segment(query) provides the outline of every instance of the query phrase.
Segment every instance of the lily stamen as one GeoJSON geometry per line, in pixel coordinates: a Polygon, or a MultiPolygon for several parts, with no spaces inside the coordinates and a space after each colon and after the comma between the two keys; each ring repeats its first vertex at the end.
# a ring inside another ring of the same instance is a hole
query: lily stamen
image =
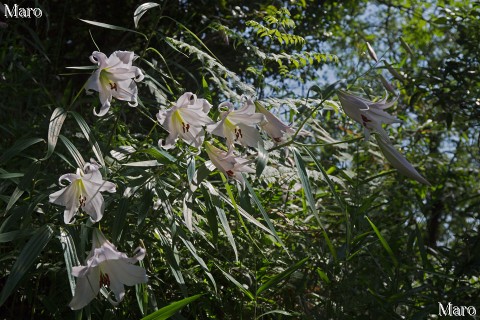
{"type": "Polygon", "coordinates": [[[102,287],[104,284],[107,288],[108,287],[110,286],[110,282],[109,275],[105,273],[101,273],[100,276],[99,286],[102,287]]]}
{"type": "Polygon", "coordinates": [[[239,138],[243,138],[242,130],[239,128],[236,128],[235,130],[236,140],[237,142],[239,138]]]}

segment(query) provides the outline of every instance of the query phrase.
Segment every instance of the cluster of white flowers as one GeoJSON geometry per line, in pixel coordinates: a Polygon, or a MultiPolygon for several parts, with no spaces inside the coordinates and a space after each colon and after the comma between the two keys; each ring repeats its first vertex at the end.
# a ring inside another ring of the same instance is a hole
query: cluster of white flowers
{"type": "MultiPolygon", "coordinates": [[[[114,294],[116,300],[107,298],[114,306],[122,301],[125,293],[124,285],[132,286],[141,283],[147,282],[146,270],[142,267],[133,264],[138,261],[143,259],[145,255],[145,249],[140,247],[135,250],[134,257],[130,258],[124,253],[118,251],[114,245],[110,243],[99,229],[94,229],[92,235],[92,248],[87,258],[85,266],[76,266],[72,268],[72,275],[78,278],[74,295],[69,305],[74,311],[86,306],[96,297],[103,286],[109,287],[114,294]]],[[[90,56],[90,60],[98,65],[98,69],[94,72],[88,80],[85,87],[87,92],[97,91],[100,97],[101,107],[98,113],[94,110],[94,115],[103,116],[108,112],[113,98],[125,101],[132,107],[137,106],[137,89],[136,82],[141,81],[144,76],[142,72],[138,67],[132,66],[135,57],[133,52],[123,51],[116,51],[107,58],[105,54],[96,51],[90,56]]],[[[90,163],[86,163],[83,168],[77,168],[76,173],[65,174],[60,177],[59,184],[64,188],[49,195],[49,201],[58,205],[65,206],[64,217],[64,223],[70,224],[75,222],[75,216],[80,209],[89,215],[91,222],[96,223],[102,219],[105,208],[105,203],[101,192],[106,191],[112,193],[116,192],[116,186],[111,182],[103,180],[99,165],[93,158],[90,163]],[[62,181],[69,181],[69,185],[65,186],[62,181]]]]}
{"type": "MultiPolygon", "coordinates": [[[[168,133],[166,139],[159,139],[159,147],[166,149],[175,148],[178,138],[200,151],[203,146],[210,160],[205,164],[210,170],[217,169],[227,177],[235,179],[244,184],[243,173],[251,173],[255,171],[249,166],[253,161],[235,155],[235,144],[248,148],[257,148],[263,145],[260,128],[277,144],[287,141],[287,137],[295,134],[296,130],[284,123],[260,104],[246,98],[241,107],[236,110],[231,102],[224,102],[219,105],[219,118],[217,122],[208,117],[213,104],[186,91],[169,110],[159,110],[156,116],[159,123],[168,133]],[[205,141],[206,133],[226,139],[226,151],[216,147],[210,141],[205,141]]],[[[145,256],[145,249],[138,247],[131,259],[109,242],[100,230],[93,229],[92,248],[86,260],[86,265],[73,267],[72,274],[78,278],[73,299],[70,303],[71,309],[81,309],[93,300],[103,286],[109,287],[114,293],[116,300],[108,299],[114,306],[122,300],[125,292],[124,285],[133,285],[146,282],[147,278],[145,268],[133,265],[145,256]]],[[[86,92],[98,91],[101,104],[99,112],[94,109],[94,115],[103,116],[108,112],[113,98],[127,102],[132,107],[137,106],[138,92],[136,84],[144,78],[143,72],[132,64],[136,57],[133,52],[123,51],[116,51],[108,57],[103,53],[95,51],[90,57],[91,61],[99,66],[86,83],[86,92]]],[[[89,215],[91,222],[96,223],[102,219],[106,205],[101,192],[105,191],[113,193],[117,190],[114,183],[104,180],[100,171],[100,165],[94,160],[72,173],[62,175],[58,181],[62,189],[51,194],[49,198],[50,202],[65,207],[64,222],[68,224],[75,222],[75,216],[80,209],[89,215]],[[64,185],[62,181],[68,181],[70,185],[64,185]]],[[[422,183],[429,184],[392,145],[387,134],[381,125],[402,122],[382,110],[392,106],[396,99],[389,102],[385,99],[377,102],[370,101],[340,90],[338,96],[346,114],[363,126],[368,139],[371,130],[375,133],[379,145],[386,158],[402,173],[422,183]]]]}
{"type": "Polygon", "coordinates": [[[343,109],[348,116],[363,126],[366,139],[370,138],[370,131],[376,133],[375,137],[382,152],[389,162],[401,173],[423,184],[430,185],[430,183],[421,175],[418,172],[392,144],[388,136],[387,132],[383,129],[382,124],[402,123],[402,121],[394,117],[383,110],[391,107],[397,99],[396,98],[389,102],[385,99],[375,102],[359,97],[347,92],[339,90],[337,94],[342,105],[343,109]]]}
{"type": "Polygon", "coordinates": [[[251,161],[235,156],[234,147],[236,143],[246,147],[256,148],[264,144],[258,127],[262,128],[276,143],[285,141],[286,136],[293,134],[295,130],[285,124],[274,115],[259,104],[255,104],[251,99],[246,99],[240,109],[235,109],[232,103],[224,102],[219,105],[220,114],[218,122],[214,122],[208,115],[212,105],[204,99],[198,99],[195,94],[188,92],[183,94],[169,110],[160,110],[157,115],[158,122],[169,132],[168,138],[159,140],[159,147],[167,149],[173,148],[179,137],[189,145],[199,149],[203,144],[211,162],[207,163],[207,167],[212,169],[215,167],[227,176],[244,183],[242,172],[255,172],[248,165],[251,161]],[[205,142],[205,130],[213,135],[225,138],[228,152],[222,150],[214,146],[209,142],[205,142]]]}
{"type": "MultiPolygon", "coordinates": [[[[236,110],[230,102],[220,104],[220,119],[216,124],[208,115],[212,106],[206,99],[198,99],[195,94],[188,92],[183,94],[169,110],[160,110],[157,115],[158,122],[169,132],[167,139],[159,141],[159,146],[166,149],[174,148],[178,138],[199,150],[204,145],[210,160],[206,165],[211,170],[216,168],[227,176],[244,183],[242,172],[251,173],[255,171],[247,165],[253,162],[234,155],[234,144],[257,148],[259,143],[263,144],[258,125],[277,143],[285,140],[285,135],[294,133],[293,129],[286,125],[262,106],[257,105],[258,113],[255,104],[248,98],[240,109],[236,110]],[[220,149],[205,141],[205,131],[217,136],[225,138],[228,146],[228,152],[220,149]]],[[[132,264],[145,257],[145,249],[138,247],[134,257],[129,258],[110,243],[99,229],[93,229],[92,248],[84,266],[73,267],[72,274],[78,278],[73,299],[69,304],[72,309],[81,309],[93,300],[103,286],[109,287],[114,293],[116,300],[109,298],[110,303],[117,305],[124,297],[124,285],[133,285],[147,282],[146,269],[132,264]]],[[[103,116],[108,112],[113,98],[127,102],[132,107],[137,106],[138,92],[136,84],[144,78],[142,71],[132,64],[136,57],[133,52],[123,51],[116,51],[108,57],[102,52],[94,51],[89,59],[99,66],[88,80],[85,87],[87,93],[98,92],[101,104],[99,112],[94,109],[94,115],[103,116]]],[[[96,223],[102,219],[105,208],[105,202],[101,192],[116,193],[116,186],[111,182],[103,180],[99,164],[93,159],[75,172],[60,176],[59,183],[63,188],[51,194],[49,198],[50,202],[64,207],[64,223],[70,224],[75,222],[79,209],[89,215],[91,222],[96,223]],[[70,183],[64,186],[64,180],[70,183]]]]}

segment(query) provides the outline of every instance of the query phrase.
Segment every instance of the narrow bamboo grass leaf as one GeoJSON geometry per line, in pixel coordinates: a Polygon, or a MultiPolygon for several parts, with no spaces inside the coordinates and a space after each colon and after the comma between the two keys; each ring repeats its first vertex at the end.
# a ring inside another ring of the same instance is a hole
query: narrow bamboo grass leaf
{"type": "Polygon", "coordinates": [[[69,69],[84,70],[95,70],[99,67],[97,66],[70,66],[65,68],[69,69]]]}
{"type": "Polygon", "coordinates": [[[238,287],[246,296],[250,298],[250,300],[254,301],[255,299],[254,295],[247,289],[241,284],[232,276],[228,273],[226,272],[217,265],[217,267],[221,270],[225,277],[238,287]]]}
{"type": "Polygon", "coordinates": [[[337,192],[334,184],[323,167],[317,159],[317,155],[316,157],[307,147],[304,147],[304,150],[310,155],[314,162],[316,166],[322,173],[328,185],[330,190],[334,196],[335,199],[340,208],[341,208],[343,212],[345,209],[343,202],[337,192]]]}
{"type": "Polygon", "coordinates": [[[69,139],[64,136],[60,134],[59,137],[60,139],[67,148],[70,153],[74,159],[78,167],[79,168],[83,168],[85,164],[85,161],[82,156],[78,150],[69,139]]]}
{"type": "Polygon", "coordinates": [[[187,191],[187,192],[182,202],[182,206],[185,224],[186,224],[187,228],[190,232],[193,232],[193,210],[191,209],[192,201],[192,193],[187,191]]]}
{"type": "Polygon", "coordinates": [[[285,246],[283,242],[278,235],[273,224],[270,219],[261,202],[250,184],[246,178],[245,180],[245,184],[250,193],[251,196],[258,208],[269,228],[271,232],[277,241],[279,243],[283,246],[286,251],[288,251],[285,246]]]}
{"type": "Polygon", "coordinates": [[[83,134],[88,141],[92,149],[100,164],[105,168],[105,164],[102,152],[90,128],[84,119],[81,115],[71,110],[70,115],[71,113],[78,124],[83,134]]]}
{"type": "MultiPolygon", "coordinates": [[[[221,223],[223,229],[226,235],[228,240],[234,251],[235,255],[235,261],[238,261],[238,251],[236,245],[226,214],[219,197],[219,193],[215,190],[214,186],[207,182],[204,182],[208,189],[208,192],[204,192],[204,195],[206,195],[211,204],[214,208],[221,223]]],[[[212,226],[215,227],[217,226],[212,226]]]]}
{"type": "Polygon", "coordinates": [[[170,318],[171,317],[187,305],[191,303],[201,297],[204,294],[197,294],[199,295],[192,296],[172,303],[167,306],[160,309],[141,319],[142,320],[165,320],[170,318]]]}
{"type": "Polygon", "coordinates": [[[302,185],[305,196],[307,199],[308,204],[315,217],[321,226],[322,224],[318,215],[315,202],[314,197],[312,193],[310,184],[308,176],[306,170],[304,162],[300,154],[296,148],[291,148],[293,152],[298,175],[302,185]]]}
{"type": "Polygon", "coordinates": [[[208,101],[212,101],[211,91],[210,90],[207,82],[205,78],[206,77],[202,77],[202,81],[203,97],[208,101]]]}
{"type": "Polygon", "coordinates": [[[28,169],[10,197],[6,208],[5,213],[9,211],[13,206],[20,198],[27,189],[28,189],[37,173],[40,167],[40,162],[35,162],[30,165],[28,169]]]}
{"type": "Polygon", "coordinates": [[[425,270],[433,271],[432,265],[430,264],[423,239],[423,237],[421,233],[417,223],[415,223],[415,227],[417,242],[418,247],[422,261],[422,264],[425,270]]]}
{"type": "Polygon", "coordinates": [[[115,214],[115,217],[113,225],[112,236],[115,242],[119,242],[122,235],[126,219],[128,209],[130,204],[130,200],[127,198],[121,198],[118,208],[115,214]]]}
{"type": "MultiPolygon", "coordinates": [[[[144,316],[147,310],[148,306],[148,297],[149,299],[148,290],[148,285],[144,283],[140,283],[135,285],[136,295],[138,305],[142,315],[144,316]]],[[[143,262],[139,265],[144,268],[143,262]]]]}
{"type": "Polygon", "coordinates": [[[306,257],[293,265],[279,274],[271,278],[265,283],[258,288],[256,292],[256,296],[258,296],[263,292],[275,286],[282,281],[287,278],[294,272],[304,265],[310,258],[306,257]]]}
{"type": "Polygon", "coordinates": [[[263,145],[263,143],[258,143],[257,149],[258,153],[256,161],[256,177],[260,177],[264,170],[268,161],[268,151],[266,151],[263,145]]]}
{"type": "Polygon", "coordinates": [[[211,198],[209,191],[205,188],[201,188],[202,193],[204,198],[205,208],[205,215],[207,219],[209,229],[213,239],[213,243],[217,244],[218,239],[219,229],[217,216],[217,212],[211,198]]]}
{"type": "Polygon", "coordinates": [[[367,49],[367,50],[371,58],[376,62],[378,62],[379,61],[377,56],[373,48],[368,41],[367,43],[366,41],[367,49]]]}
{"type": "Polygon", "coordinates": [[[4,304],[6,300],[15,289],[21,280],[27,275],[30,268],[48,243],[53,235],[53,229],[48,225],[44,225],[43,227],[39,228],[23,248],[13,266],[2,290],[0,294],[0,307],[4,304]]]}
{"type": "Polygon", "coordinates": [[[0,179],[13,179],[21,177],[25,176],[24,175],[24,173],[4,173],[0,174],[0,179]]]}
{"type": "Polygon", "coordinates": [[[366,216],[365,217],[368,221],[374,231],[379,239],[382,245],[389,255],[393,262],[396,268],[398,265],[398,261],[395,256],[392,250],[385,239],[384,238],[381,234],[380,232],[373,222],[366,216]]]}
{"type": "Polygon", "coordinates": [[[4,243],[18,240],[19,239],[32,235],[33,231],[29,229],[25,229],[27,230],[19,230],[2,233],[0,233],[0,243],[4,243]]]}
{"type": "MultiPolygon", "coordinates": [[[[181,290],[184,295],[187,295],[187,290],[182,272],[179,265],[179,258],[176,252],[177,250],[175,246],[170,243],[169,239],[166,238],[158,228],[156,228],[154,234],[156,239],[158,239],[160,243],[160,248],[157,249],[164,255],[168,265],[176,281],[179,285],[181,290]]],[[[166,195],[159,191],[159,194],[161,197],[166,195]]]]}
{"type": "Polygon", "coordinates": [[[195,174],[195,158],[193,155],[190,159],[189,163],[188,161],[187,173],[187,177],[190,184],[193,183],[194,176],[195,174]]]}
{"type": "Polygon", "coordinates": [[[132,32],[143,36],[147,41],[148,39],[148,37],[144,34],[140,32],[130,29],[113,25],[99,22],[88,20],[82,19],[78,19],[86,23],[96,26],[109,29],[120,31],[132,32]]]}
{"type": "Polygon", "coordinates": [[[134,162],[123,164],[124,166],[139,167],[151,167],[160,166],[161,164],[156,160],[145,160],[147,161],[142,161],[134,162]]]}
{"type": "Polygon", "coordinates": [[[149,9],[159,6],[159,4],[150,2],[148,2],[143,4],[142,4],[136,8],[135,12],[134,13],[134,22],[135,28],[138,28],[138,25],[139,21],[141,18],[149,9]]]}
{"type": "Polygon", "coordinates": [[[270,229],[266,227],[261,223],[242,208],[239,206],[228,197],[225,195],[221,193],[219,193],[221,198],[227,203],[233,207],[236,211],[240,213],[240,215],[247,219],[247,220],[266,232],[275,237],[275,236],[270,229]]]}
{"type": "Polygon", "coordinates": [[[406,50],[409,54],[413,56],[415,55],[413,51],[406,41],[405,41],[403,37],[400,37],[401,44],[406,50]]]}
{"type": "Polygon", "coordinates": [[[167,152],[168,151],[161,150],[154,148],[151,148],[147,149],[138,151],[138,153],[145,153],[150,155],[154,157],[160,162],[164,164],[173,163],[177,162],[177,158],[174,157],[167,152]]]}
{"type": "Polygon", "coordinates": [[[13,157],[17,155],[29,147],[39,142],[43,142],[46,140],[39,138],[25,138],[27,139],[22,139],[17,141],[12,147],[4,152],[3,153],[0,157],[0,164],[4,163],[13,157]]]}
{"type": "Polygon", "coordinates": [[[66,271],[70,286],[72,295],[73,296],[75,292],[75,278],[72,274],[72,267],[80,265],[77,255],[74,242],[70,234],[64,229],[60,227],[60,234],[58,237],[63,249],[66,268],[66,271]]]}
{"type": "Polygon", "coordinates": [[[59,107],[54,110],[50,119],[48,134],[48,147],[46,156],[42,160],[46,160],[52,155],[58,140],[59,135],[63,124],[67,116],[67,112],[63,108],[59,107]]]}
{"type": "Polygon", "coordinates": [[[266,312],[257,317],[256,319],[260,319],[264,317],[265,316],[272,314],[278,314],[288,316],[293,316],[293,314],[283,310],[272,310],[267,312],[266,312]]]}
{"type": "Polygon", "coordinates": [[[217,286],[215,281],[208,267],[203,259],[199,256],[195,247],[191,242],[187,240],[182,237],[180,237],[180,238],[190,252],[197,261],[205,273],[212,283],[216,293],[217,291],[217,286]]]}
{"type": "Polygon", "coordinates": [[[23,194],[25,191],[18,187],[16,187],[14,191],[10,197],[5,211],[8,212],[18,200],[23,194]]]}
{"type": "Polygon", "coordinates": [[[269,229],[262,224],[241,207],[237,205],[229,184],[226,177],[221,173],[219,173],[221,177],[228,195],[228,197],[219,191],[220,197],[228,204],[232,206],[237,214],[238,221],[239,221],[245,233],[253,245],[261,252],[261,250],[258,246],[255,240],[251,235],[242,217],[246,218],[250,222],[254,224],[271,235],[274,236],[269,229]]]}
{"type": "MultiPolygon", "coordinates": [[[[317,212],[315,202],[311,191],[310,184],[303,160],[301,156],[296,148],[292,148],[294,152],[294,157],[297,169],[304,191],[306,197],[310,207],[315,217],[318,222],[325,240],[330,251],[335,261],[337,260],[337,253],[327,233],[322,224],[317,212]]],[[[331,189],[339,205],[342,209],[344,208],[340,199],[340,198],[336,192],[333,183],[329,178],[327,174],[310,151],[305,148],[305,149],[311,156],[317,166],[322,172],[326,178],[331,189]]]]}

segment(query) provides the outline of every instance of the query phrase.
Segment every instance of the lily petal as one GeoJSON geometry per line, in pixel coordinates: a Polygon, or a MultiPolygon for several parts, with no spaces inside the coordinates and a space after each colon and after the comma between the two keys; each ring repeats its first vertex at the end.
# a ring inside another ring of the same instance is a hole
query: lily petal
{"type": "MultiPolygon", "coordinates": [[[[76,284],[75,291],[74,295],[69,305],[72,310],[77,310],[81,309],[90,303],[97,295],[100,289],[99,282],[100,284],[100,270],[94,270],[84,277],[79,277],[76,284]]],[[[71,268],[75,270],[75,267],[71,268]]],[[[75,276],[75,274],[71,273],[75,276]]]]}
{"type": "Polygon", "coordinates": [[[421,183],[431,186],[431,184],[421,175],[418,172],[407,160],[402,154],[393,147],[389,141],[385,141],[381,136],[376,136],[377,143],[385,157],[392,165],[395,168],[404,175],[421,183]]]}

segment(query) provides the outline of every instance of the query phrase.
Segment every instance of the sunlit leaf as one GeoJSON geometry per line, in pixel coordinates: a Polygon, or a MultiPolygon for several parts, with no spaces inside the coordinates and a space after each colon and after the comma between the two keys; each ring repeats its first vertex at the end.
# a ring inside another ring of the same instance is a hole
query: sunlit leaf
{"type": "Polygon", "coordinates": [[[142,4],[136,8],[135,12],[134,13],[134,22],[135,28],[138,28],[138,24],[140,19],[149,9],[159,6],[159,4],[150,2],[149,2],[142,4]]]}

